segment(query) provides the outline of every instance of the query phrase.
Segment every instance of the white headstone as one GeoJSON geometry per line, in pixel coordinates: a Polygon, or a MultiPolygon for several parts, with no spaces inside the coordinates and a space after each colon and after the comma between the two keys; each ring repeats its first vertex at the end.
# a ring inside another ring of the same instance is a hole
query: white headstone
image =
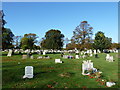
{"type": "Polygon", "coordinates": [[[88,50],[85,52],[90,53],[90,51],[88,50]]]}
{"type": "Polygon", "coordinates": [[[113,56],[110,56],[109,58],[109,62],[113,62],[113,56]]]}
{"type": "Polygon", "coordinates": [[[68,55],[63,55],[63,58],[67,59],[68,57],[68,55]]]}
{"type": "Polygon", "coordinates": [[[12,50],[10,49],[7,55],[8,56],[10,56],[10,58],[12,54],[12,50]]]}
{"type": "Polygon", "coordinates": [[[82,74],[85,75],[89,75],[90,73],[85,74],[85,70],[89,70],[95,68],[93,66],[93,62],[90,61],[92,60],[86,60],[88,61],[83,61],[82,66],[82,74]]]}
{"type": "Polygon", "coordinates": [[[25,69],[25,76],[24,74],[23,78],[33,78],[33,67],[31,66],[26,66],[25,69]]]}
{"type": "Polygon", "coordinates": [[[42,59],[43,57],[42,56],[38,56],[37,59],[42,59]]]}
{"type": "Polygon", "coordinates": [[[79,53],[78,49],[76,52],[77,53],[79,53]]]}
{"type": "Polygon", "coordinates": [[[61,63],[63,62],[59,59],[55,59],[55,63],[61,63]]]}
{"type": "Polygon", "coordinates": [[[76,55],[75,58],[78,59],[79,59],[79,55],[76,55]]]}
{"type": "Polygon", "coordinates": [[[92,57],[93,56],[91,52],[90,57],[92,57]]]}
{"type": "Polygon", "coordinates": [[[98,49],[97,52],[100,53],[102,52],[98,49]]]}
{"type": "Polygon", "coordinates": [[[106,56],[106,61],[113,62],[113,56],[110,56],[108,53],[106,56]]]}
{"type": "Polygon", "coordinates": [[[44,50],[43,55],[46,55],[46,52],[44,50]]]}
{"type": "Polygon", "coordinates": [[[114,85],[116,84],[113,82],[106,82],[106,86],[109,87],[113,86],[114,85]]]}
{"type": "Polygon", "coordinates": [[[96,54],[96,50],[94,50],[94,54],[96,54]]]}
{"type": "Polygon", "coordinates": [[[89,53],[90,51],[90,54],[92,54],[92,50],[90,49],[89,53]]]}

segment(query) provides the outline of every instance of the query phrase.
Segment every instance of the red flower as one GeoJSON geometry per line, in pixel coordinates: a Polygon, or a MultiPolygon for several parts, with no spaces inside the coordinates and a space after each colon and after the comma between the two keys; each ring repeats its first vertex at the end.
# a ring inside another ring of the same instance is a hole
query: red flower
{"type": "Polygon", "coordinates": [[[95,77],[91,77],[89,78],[93,78],[95,77]]]}

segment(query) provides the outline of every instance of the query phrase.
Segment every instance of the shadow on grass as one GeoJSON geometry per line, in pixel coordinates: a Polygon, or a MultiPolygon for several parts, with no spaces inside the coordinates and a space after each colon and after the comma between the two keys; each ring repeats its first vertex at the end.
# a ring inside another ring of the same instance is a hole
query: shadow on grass
{"type": "Polygon", "coordinates": [[[50,73],[46,71],[47,72],[39,72],[33,74],[36,76],[40,74],[48,73],[50,73]]]}

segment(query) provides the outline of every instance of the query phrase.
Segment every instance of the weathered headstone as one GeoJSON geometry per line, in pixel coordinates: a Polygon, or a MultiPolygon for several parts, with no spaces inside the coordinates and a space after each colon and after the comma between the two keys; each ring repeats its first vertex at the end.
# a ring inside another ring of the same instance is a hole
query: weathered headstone
{"type": "Polygon", "coordinates": [[[33,55],[29,57],[31,58],[29,59],[34,59],[33,55]]]}
{"type": "Polygon", "coordinates": [[[37,59],[42,59],[43,57],[42,56],[38,56],[37,59]]]}
{"type": "Polygon", "coordinates": [[[22,59],[27,59],[27,55],[22,55],[22,59]]]}
{"type": "Polygon", "coordinates": [[[33,67],[31,66],[26,66],[25,69],[25,76],[24,74],[23,78],[33,78],[34,74],[33,76],[33,67]]]}

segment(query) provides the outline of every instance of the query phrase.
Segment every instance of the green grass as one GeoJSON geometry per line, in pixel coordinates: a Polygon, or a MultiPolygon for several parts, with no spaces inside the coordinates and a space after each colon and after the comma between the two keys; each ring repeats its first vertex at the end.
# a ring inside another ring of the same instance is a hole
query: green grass
{"type": "MultiPolygon", "coordinates": [[[[89,76],[84,76],[81,74],[82,70],[81,71],[82,65],[82,61],[85,60],[92,60],[94,64],[94,67],[98,69],[103,72],[101,78],[106,80],[108,81],[112,80],[112,81],[116,82],[116,85],[110,88],[117,88],[118,86],[118,58],[117,58],[115,53],[111,53],[112,56],[113,54],[115,61],[113,62],[107,62],[105,59],[106,54],[105,53],[101,53],[100,55],[99,53],[99,58],[89,57],[85,59],[64,59],[60,57],[60,54],[47,54],[52,58],[50,59],[28,59],[22,60],[22,56],[20,55],[13,55],[12,57],[8,57],[4,55],[2,58],[2,87],[5,88],[47,88],[51,87],[58,88],[109,88],[104,85],[101,85],[98,81],[97,83],[96,78],[89,78],[89,76]],[[34,78],[30,79],[24,79],[22,78],[24,74],[25,66],[33,66],[34,68],[34,78]],[[59,64],[55,64],[54,60],[56,59],[54,58],[61,58],[61,60],[65,63],[59,64]],[[66,76],[62,77],[61,74],[66,74],[66,76]],[[17,63],[20,62],[20,64],[17,63]]],[[[34,56],[35,58],[40,55],[34,54],[34,56]]]]}

